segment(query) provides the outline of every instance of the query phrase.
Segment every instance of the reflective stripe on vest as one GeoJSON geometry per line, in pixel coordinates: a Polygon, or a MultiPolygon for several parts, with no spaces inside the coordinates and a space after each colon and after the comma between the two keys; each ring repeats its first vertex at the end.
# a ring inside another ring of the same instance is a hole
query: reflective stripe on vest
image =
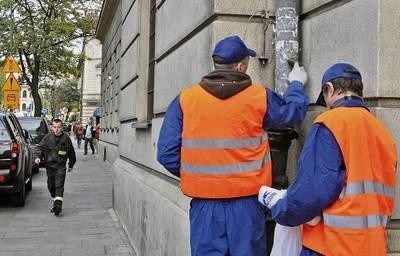
{"type": "Polygon", "coordinates": [[[181,168],[181,189],[184,194],[191,197],[204,198],[230,198],[257,195],[260,185],[271,185],[272,178],[271,173],[272,164],[267,133],[263,130],[263,122],[267,109],[267,99],[265,86],[251,85],[230,98],[222,99],[215,97],[206,91],[199,85],[194,86],[184,89],[180,95],[180,103],[183,115],[182,125],[181,168]]]}
{"type": "Polygon", "coordinates": [[[356,216],[340,216],[327,214],[323,213],[324,224],[333,228],[350,229],[357,229],[372,228],[382,226],[386,226],[388,217],[384,215],[378,215],[356,216]]]}
{"type": "Polygon", "coordinates": [[[181,164],[182,170],[185,170],[187,172],[201,174],[231,174],[251,171],[254,170],[259,169],[265,166],[265,163],[270,161],[270,156],[268,153],[265,158],[262,160],[250,162],[241,163],[228,165],[223,165],[217,166],[215,165],[211,166],[203,165],[199,165],[181,164]]]}
{"type": "MultiPolygon", "coordinates": [[[[218,165],[187,164],[183,163],[181,164],[181,168],[187,172],[201,174],[231,174],[250,171],[258,169],[265,166],[265,164],[270,162],[271,160],[270,152],[266,152],[264,159],[253,161],[244,162],[232,164],[218,165]]],[[[262,136],[253,138],[229,139],[182,139],[182,148],[238,148],[236,149],[244,148],[248,148],[258,146],[264,142],[268,141],[268,136],[266,132],[262,136]]]]}
{"type": "Polygon", "coordinates": [[[245,148],[254,147],[260,145],[260,142],[266,141],[268,140],[268,136],[266,132],[261,135],[263,136],[248,138],[228,139],[182,139],[182,147],[185,148],[245,148]]]}
{"type": "Polygon", "coordinates": [[[360,182],[354,182],[350,183],[343,187],[339,198],[343,198],[345,196],[355,195],[359,194],[368,193],[375,193],[390,197],[394,199],[395,195],[395,187],[389,186],[385,184],[377,182],[367,181],[362,181],[360,182]]]}

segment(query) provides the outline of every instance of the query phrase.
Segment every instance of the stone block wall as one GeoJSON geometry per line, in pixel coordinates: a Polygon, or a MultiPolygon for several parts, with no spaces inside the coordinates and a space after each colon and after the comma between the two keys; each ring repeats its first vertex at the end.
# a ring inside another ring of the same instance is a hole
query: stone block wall
{"type": "MultiPolygon", "coordinates": [[[[102,104],[104,125],[99,151],[104,160],[113,162],[113,205],[128,235],[137,255],[190,255],[188,217],[189,199],[180,192],[178,181],[156,162],[156,144],[164,113],[169,103],[183,88],[199,81],[203,75],[212,70],[211,54],[213,47],[218,40],[230,34],[238,34],[260,55],[269,60],[264,66],[257,58],[252,58],[248,72],[253,80],[273,88],[274,75],[273,25],[260,18],[262,14],[273,15],[276,1],[254,0],[105,0],[96,35],[103,42],[102,65],[102,104]],[[155,31],[151,33],[151,10],[155,10],[155,31]],[[154,78],[154,90],[149,90],[150,78],[154,78]],[[154,35],[154,49],[150,47],[150,39],[154,35]],[[150,63],[154,63],[154,73],[150,72],[150,63]],[[150,59],[150,50],[154,51],[154,59],[150,59]]],[[[386,124],[400,145],[400,132],[397,128],[399,120],[400,91],[397,87],[397,72],[396,65],[399,58],[399,15],[400,0],[354,0],[350,1],[302,0],[301,4],[300,27],[300,60],[309,72],[309,81],[306,88],[311,100],[315,101],[319,92],[322,73],[329,65],[339,61],[351,62],[361,70],[365,86],[365,97],[374,114],[386,124]]],[[[307,133],[315,116],[323,110],[312,105],[302,126],[296,128],[300,135],[299,139],[294,141],[289,153],[288,172],[291,181],[295,177],[296,161],[307,133]]],[[[398,256],[400,252],[398,244],[400,211],[399,198],[396,198],[396,211],[388,229],[389,250],[392,256],[398,256]]]]}

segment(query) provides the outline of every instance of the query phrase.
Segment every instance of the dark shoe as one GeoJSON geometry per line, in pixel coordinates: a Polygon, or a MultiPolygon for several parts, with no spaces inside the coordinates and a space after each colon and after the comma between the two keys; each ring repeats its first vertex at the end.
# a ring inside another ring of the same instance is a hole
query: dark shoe
{"type": "Polygon", "coordinates": [[[92,152],[92,154],[95,154],[95,152],[92,152]]]}
{"type": "Polygon", "coordinates": [[[55,216],[59,216],[62,210],[62,201],[60,200],[55,200],[54,203],[53,209],[55,216]]]}
{"type": "Polygon", "coordinates": [[[84,155],[87,155],[87,153],[84,153],[84,155]]]}

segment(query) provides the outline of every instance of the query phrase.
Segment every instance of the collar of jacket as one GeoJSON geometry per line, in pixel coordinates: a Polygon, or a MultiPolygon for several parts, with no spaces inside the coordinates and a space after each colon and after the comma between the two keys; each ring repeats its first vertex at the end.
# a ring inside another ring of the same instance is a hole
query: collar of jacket
{"type": "Polygon", "coordinates": [[[348,95],[350,96],[345,96],[339,99],[333,104],[332,108],[343,107],[362,107],[369,111],[369,110],[364,101],[362,97],[355,95],[348,95]]]}
{"type": "Polygon", "coordinates": [[[250,76],[244,73],[239,72],[230,70],[215,70],[203,77],[200,82],[201,87],[214,96],[221,99],[226,99],[238,93],[251,85],[252,83],[250,76]]]}

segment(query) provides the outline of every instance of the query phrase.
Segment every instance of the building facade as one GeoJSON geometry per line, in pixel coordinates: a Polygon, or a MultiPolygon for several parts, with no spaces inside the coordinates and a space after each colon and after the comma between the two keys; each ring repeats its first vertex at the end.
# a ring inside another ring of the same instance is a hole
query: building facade
{"type": "Polygon", "coordinates": [[[34,103],[30,88],[30,87],[26,85],[22,85],[21,87],[20,98],[20,105],[19,110],[25,114],[23,115],[29,116],[33,116],[34,110],[34,103]]]}
{"type": "MultiPolygon", "coordinates": [[[[258,57],[251,60],[248,72],[254,81],[266,84],[269,88],[274,88],[274,29],[270,19],[274,18],[277,1],[257,0],[246,1],[228,0],[104,0],[96,36],[102,43],[101,101],[102,115],[101,128],[102,136],[99,145],[99,155],[113,165],[113,205],[137,255],[190,255],[188,211],[190,199],[182,195],[179,188],[179,182],[156,162],[156,142],[165,111],[170,101],[185,87],[199,81],[202,75],[212,70],[211,52],[216,42],[227,35],[238,34],[243,38],[248,46],[256,50],[258,57]]],[[[400,117],[400,91],[397,85],[398,76],[397,61],[399,57],[400,27],[400,1],[392,0],[302,0],[300,4],[299,28],[300,48],[300,60],[309,72],[309,78],[306,89],[311,101],[315,101],[320,91],[320,79],[325,68],[339,61],[351,62],[362,71],[365,88],[364,96],[374,114],[388,126],[400,146],[400,132],[397,128],[400,117]]],[[[293,142],[289,151],[288,174],[293,179],[297,159],[304,139],[316,115],[322,111],[320,107],[310,106],[307,118],[300,127],[295,127],[301,137],[293,142]]],[[[396,209],[388,227],[388,255],[400,256],[400,197],[396,192],[396,209]]],[[[397,192],[400,185],[400,173],[397,179],[397,192]]]]}
{"type": "Polygon", "coordinates": [[[84,49],[85,59],[83,62],[82,77],[79,82],[82,98],[80,109],[80,116],[83,123],[85,124],[93,114],[96,108],[100,107],[101,97],[100,98],[101,78],[101,44],[99,40],[95,39],[92,39],[85,43],[84,49]]]}

